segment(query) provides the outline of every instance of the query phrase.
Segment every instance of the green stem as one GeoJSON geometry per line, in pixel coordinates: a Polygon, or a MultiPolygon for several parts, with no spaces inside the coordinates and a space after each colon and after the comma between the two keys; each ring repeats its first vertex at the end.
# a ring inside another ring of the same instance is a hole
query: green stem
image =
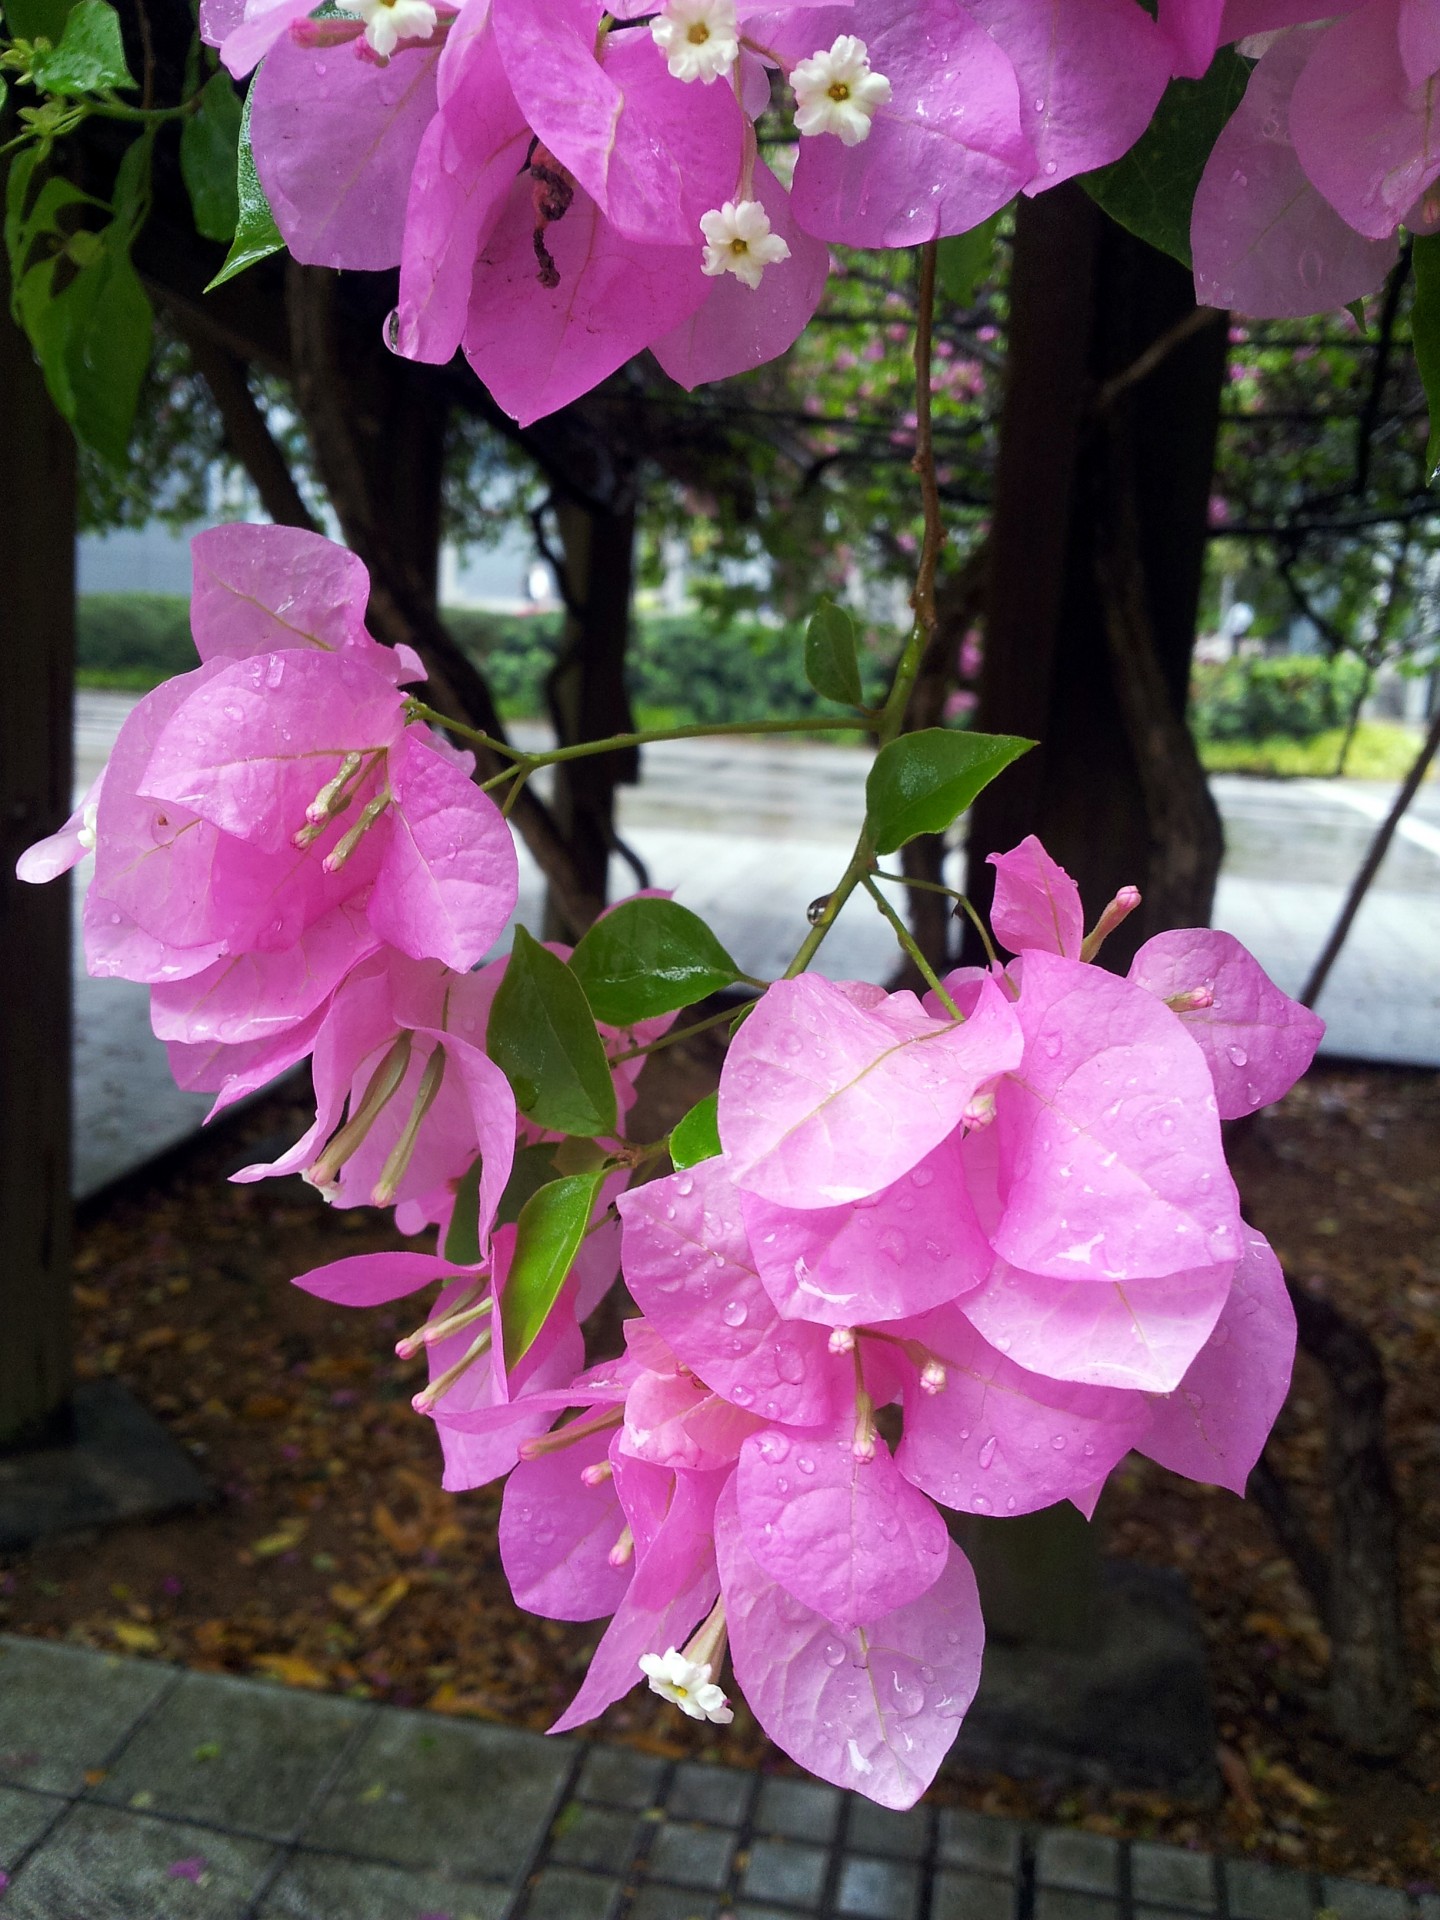
{"type": "MultiPolygon", "coordinates": [[[[411,710],[419,717],[436,722],[447,729],[510,757],[526,777],[539,769],[564,762],[661,742],[717,737],[856,730],[858,723],[854,716],[789,717],[718,723],[696,723],[673,727],[633,731],[530,753],[520,751],[414,702],[411,710]]],[[[486,789],[509,777],[508,771],[486,783],[486,789]]]]}
{"type": "Polygon", "coordinates": [[[867,828],[862,831],[850,861],[835,888],[828,897],[824,908],[794,956],[783,977],[787,979],[794,978],[805,971],[845,905],[873,862],[874,857],[867,828]]]}
{"type": "Polygon", "coordinates": [[[911,888],[940,894],[953,899],[968,916],[984,946],[991,966],[999,966],[999,961],[988,930],[967,895],[961,891],[939,883],[930,882],[922,879],[889,873],[876,869],[874,878],[911,888]]]}
{"type": "Polygon", "coordinates": [[[702,1033],[728,1021],[743,1019],[750,1010],[750,1005],[738,1009],[724,1008],[702,1020],[682,1028],[674,1028],[654,1041],[633,1047],[609,1057],[612,1067],[636,1058],[647,1056],[672,1044],[702,1033]]]}
{"type": "Polygon", "coordinates": [[[909,956],[929,986],[958,1022],[963,1016],[901,918],[876,885],[872,877],[867,872],[861,882],[894,932],[901,947],[909,956]]]}

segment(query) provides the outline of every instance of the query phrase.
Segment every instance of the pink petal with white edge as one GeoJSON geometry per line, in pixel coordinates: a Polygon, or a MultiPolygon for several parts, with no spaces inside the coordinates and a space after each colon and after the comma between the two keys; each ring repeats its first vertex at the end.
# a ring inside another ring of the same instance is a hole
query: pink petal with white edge
{"type": "Polygon", "coordinates": [[[633,1597],[641,1607],[667,1607],[697,1580],[711,1575],[714,1565],[713,1538],[716,1503],[721,1492],[733,1477],[730,1466],[721,1471],[677,1473],[671,1501],[658,1531],[643,1554],[637,1552],[633,1597]]]}
{"type": "Polygon", "coordinates": [[[988,863],[996,869],[991,924],[997,940],[1014,954],[1029,949],[1039,949],[1078,960],[1084,936],[1083,910],[1076,882],[1050,857],[1037,837],[1031,834],[1009,853],[988,855],[988,863]]]}
{"type": "Polygon", "coordinates": [[[286,526],[233,523],[204,530],[191,540],[192,584],[190,618],[197,651],[203,661],[225,657],[239,659],[292,648],[334,652],[357,645],[368,649],[372,666],[388,653],[366,637],[363,624],[370,586],[368,570],[356,554],[315,532],[286,526]]]}
{"type": "Polygon", "coordinates": [[[905,1426],[896,1462],[906,1479],[948,1507],[964,1512],[1004,1514],[1035,1511],[1066,1497],[1079,1502],[1145,1434],[1152,1420],[1151,1403],[1141,1394],[1063,1382],[1028,1371],[990,1345],[956,1308],[945,1308],[908,1324],[903,1333],[919,1342],[945,1366],[946,1384],[938,1395],[923,1392],[918,1372],[911,1372],[905,1388],[905,1426]]]}
{"type": "Polygon", "coordinates": [[[86,969],[91,978],[121,978],[144,983],[181,980],[205,970],[225,951],[225,942],[216,940],[197,947],[177,948],[145,931],[113,901],[106,899],[93,882],[86,892],[82,908],[82,924],[86,969]]]}
{"type": "Polygon", "coordinates": [[[371,667],[341,654],[287,652],[228,662],[186,697],[161,731],[140,783],[143,794],[187,807],[226,833],[269,853],[286,849],[306,822],[306,810],[349,753],[380,754],[400,739],[404,724],[404,695],[371,667]]]}
{"type": "Polygon", "coordinates": [[[631,1457],[672,1470],[706,1472],[733,1465],[745,1440],[760,1424],[757,1419],[706,1388],[687,1373],[674,1375],[643,1373],[627,1393],[620,1447],[631,1457]]]}
{"type": "Polygon", "coordinates": [[[973,1016],[962,1024],[930,1018],[910,993],[896,993],[871,1011],[858,1007],[831,983],[812,974],[772,985],[732,1042],[721,1074],[718,1127],[735,1184],[786,1207],[821,1208],[864,1198],[901,1178],[959,1125],[979,1088],[1019,1063],[1022,1041],[1016,1013],[997,987],[987,981],[973,1016]]]}
{"type": "Polygon", "coordinates": [[[958,1130],[891,1186],[876,1195],[841,1208],[789,1209],[742,1192],[742,1211],[753,1256],[767,1291],[783,1315],[834,1327],[901,1319],[944,1303],[987,1278],[994,1257],[976,1217],[960,1156],[958,1130]]]}
{"type": "Polygon", "coordinates": [[[1127,977],[1164,1001],[1198,988],[1213,994],[1211,1007],[1181,1011],[1178,1017],[1199,1046],[1210,1067],[1221,1119],[1241,1117],[1282,1097],[1308,1069],[1325,1029],[1322,1019],[1278,989],[1251,954],[1229,933],[1202,928],[1160,933],[1139,948],[1127,977]]]}
{"type": "Polygon", "coordinates": [[[434,1256],[405,1252],[382,1252],[348,1257],[311,1270],[294,1278],[293,1284],[319,1298],[351,1307],[370,1307],[408,1296],[424,1287],[457,1278],[456,1264],[434,1256]]]}
{"type": "Polygon", "coordinates": [[[622,1260],[626,1283],[638,1305],[681,1360],[711,1388],[744,1411],[799,1426],[822,1425],[836,1413],[851,1373],[828,1352],[828,1334],[819,1326],[782,1319],[756,1273],[742,1223],[739,1198],[719,1158],[624,1194],[618,1203],[623,1225],[622,1260]]]}
{"type": "Polygon", "coordinates": [[[311,1051],[326,1010],[322,1008],[276,1037],[232,1047],[212,1044],[191,1045],[167,1042],[167,1057],[177,1085],[187,1090],[216,1092],[217,1097],[205,1119],[205,1125],[238,1100],[270,1082],[303,1060],[311,1051]]]}
{"type": "MultiPolygon", "coordinates": [[[[729,273],[707,280],[703,304],[678,327],[650,344],[664,372],[686,389],[756,368],[785,352],[802,332],[822,296],[829,273],[829,248],[797,226],[788,194],[762,162],[757,162],[754,176],[755,194],[770,217],[771,229],[790,246],[791,258],[766,269],[759,288],[751,288],[729,273]]],[[[693,270],[700,275],[700,254],[696,253],[693,270]]]]}
{"type": "Polygon", "coordinates": [[[392,831],[365,912],[379,937],[416,958],[436,958],[463,973],[476,964],[500,936],[514,908],[518,890],[518,862],[513,838],[496,804],[463,772],[431,749],[422,730],[411,726],[389,760],[392,831]]]}
{"type": "Polygon", "coordinates": [[[1296,80],[1289,110],[1289,134],[1304,172],[1351,228],[1375,241],[1389,241],[1408,208],[1440,174],[1440,152],[1436,148],[1434,104],[1428,77],[1417,89],[1407,78],[1398,38],[1396,0],[1375,0],[1326,29],[1296,80]]]}
{"type": "Polygon", "coordinates": [[[916,0],[900,9],[878,0],[857,0],[857,5],[811,18],[795,10],[779,29],[777,51],[795,60],[831,44],[836,34],[853,33],[866,41],[872,69],[890,79],[893,95],[875,111],[867,140],[852,149],[828,133],[801,139],[793,191],[795,218],[821,239],[861,246],[896,247],[969,230],[1010,201],[1034,170],[1034,150],[1022,127],[1020,97],[1012,63],[970,9],[951,0],[916,0]]]}
{"type": "Polygon", "coordinates": [[[612,1479],[590,1486],[582,1477],[584,1469],[606,1460],[608,1433],[590,1435],[557,1453],[520,1461],[506,1482],[498,1530],[498,1543],[504,1571],[518,1606],[550,1619],[582,1621],[608,1616],[620,1604],[629,1586],[634,1568],[628,1563],[612,1565],[609,1558],[626,1524],[612,1479]]]}
{"type": "Polygon", "coordinates": [[[279,952],[231,955],[183,982],[156,983],[151,996],[151,1025],[156,1037],[166,1041],[236,1045],[272,1038],[310,1016],[327,1001],[346,974],[379,945],[359,908],[342,904],[304,931],[296,945],[279,952]]]}
{"type": "Polygon", "coordinates": [[[1247,1227],[1245,1251],[1235,1273],[1229,1298],[1210,1336],[1176,1390],[1156,1402],[1153,1423],[1138,1448],[1161,1465],[1197,1481],[1224,1486],[1243,1497],[1248,1477],[1257,1461],[1288,1390],[1296,1343],[1295,1315],[1278,1261],[1262,1236],[1247,1227]]]}
{"type": "Polygon", "coordinates": [[[733,1486],[722,1495],[716,1511],[716,1542],[736,1682],[760,1724],[781,1749],[818,1777],[891,1808],[906,1809],[922,1797],[953,1741],[979,1682],[984,1630],[974,1578],[964,1554],[951,1542],[941,1576],[917,1601],[856,1629],[839,1630],[821,1614],[806,1608],[764,1573],[748,1549],[733,1486]]]}
{"type": "Polygon", "coordinates": [[[856,1627],[910,1603],[931,1587],[944,1569],[949,1539],[944,1522],[931,1501],[900,1474],[884,1440],[877,1438],[871,1459],[855,1459],[852,1421],[832,1430],[788,1432],[771,1427],[745,1441],[736,1475],[736,1491],[746,1543],[763,1571],[796,1599],[839,1626],[856,1627]]]}
{"type": "Polygon", "coordinates": [[[1253,71],[1244,97],[1212,149],[1196,194],[1190,227],[1198,302],[1262,317],[1300,317],[1341,307],[1380,285],[1398,253],[1395,239],[1368,239],[1346,223],[1308,178],[1287,132],[1292,90],[1323,29],[1299,29],[1276,40],[1253,71]]]}
{"type": "Polygon", "coordinates": [[[999,1261],[988,1285],[960,1299],[959,1310],[998,1351],[1028,1370],[1054,1380],[1130,1390],[1168,1392],[1178,1386],[1218,1320],[1229,1293],[1233,1268],[1228,1264],[1191,1273],[1118,1285],[1077,1284],[1016,1271],[999,1261]]]}
{"type": "Polygon", "coordinates": [[[105,775],[103,766],[70,816],[56,832],[31,844],[21,854],[16,864],[16,877],[28,884],[43,884],[71,870],[83,860],[91,849],[80,836],[86,829],[86,815],[94,808],[98,813],[98,802],[105,775]]]}
{"type": "Polygon", "coordinates": [[[1126,152],[1145,130],[1171,74],[1173,53],[1169,42],[1133,0],[970,0],[971,10],[1013,62],[1019,85],[1021,123],[1035,150],[1036,165],[1026,191],[1040,191],[1074,175],[1110,163],[1126,152]]]}
{"type": "Polygon", "coordinates": [[[235,79],[243,76],[255,66],[285,33],[312,11],[310,0],[249,0],[248,6],[241,0],[202,0],[201,13],[202,36],[208,44],[220,47],[222,62],[235,79]]]}
{"type": "Polygon", "coordinates": [[[579,191],[564,218],[545,229],[560,284],[548,289],[537,279],[532,196],[528,176],[513,184],[506,204],[477,265],[463,342],[465,356],[503,410],[525,427],[588,391],[654,340],[671,331],[701,303],[707,283],[694,272],[699,240],[687,246],[646,246],[625,239],[605,221],[592,200],[579,191]]]}
{"type": "Polygon", "coordinates": [[[1024,1061],[998,1088],[997,1107],[1004,1211],[992,1240],[997,1254],[1025,1272],[1067,1280],[1111,1281],[1156,1278],[1238,1259],[1240,1248],[1238,1201],[1223,1155],[1214,1090],[1205,1059],[1176,1016],[1151,995],[1094,967],[1032,949],[1028,952],[1018,1010],[1026,1038],[1024,1061]]]}
{"type": "Polygon", "coordinates": [[[383,66],[362,56],[354,44],[315,50],[285,38],[272,51],[251,88],[251,137],[257,170],[277,224],[292,255],[302,263],[356,270],[382,270],[400,264],[410,179],[422,138],[436,110],[437,50],[403,50],[383,66]]]}

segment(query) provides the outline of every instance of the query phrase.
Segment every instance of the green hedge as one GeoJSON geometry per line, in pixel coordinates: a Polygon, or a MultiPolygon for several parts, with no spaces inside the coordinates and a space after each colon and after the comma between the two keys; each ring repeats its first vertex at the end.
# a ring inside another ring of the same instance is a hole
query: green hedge
{"type": "Polygon", "coordinates": [[[77,602],[77,672],[81,685],[120,687],[143,691],[198,664],[189,631],[188,600],[183,596],[149,593],[118,593],[82,595],[77,602]]]}
{"type": "Polygon", "coordinates": [[[1347,721],[1352,704],[1363,683],[1364,667],[1353,655],[1343,655],[1331,660],[1320,656],[1292,655],[1269,658],[1246,658],[1197,665],[1192,679],[1190,720],[1197,739],[1203,742],[1259,741],[1277,738],[1308,740],[1347,721]]]}

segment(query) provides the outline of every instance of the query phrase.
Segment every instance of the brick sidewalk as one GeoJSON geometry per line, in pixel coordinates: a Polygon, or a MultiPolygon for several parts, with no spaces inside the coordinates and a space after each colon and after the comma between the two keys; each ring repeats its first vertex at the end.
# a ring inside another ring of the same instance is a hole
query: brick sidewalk
{"type": "Polygon", "coordinates": [[[889,1813],[821,1784],[701,1765],[667,1763],[620,1747],[563,1740],[10,1637],[0,1637],[0,1869],[9,1875],[0,1920],[733,1920],[1229,1920],[1440,1920],[1440,1897],[1411,1902],[1404,1893],[1065,1829],[1040,1830],[951,1809],[889,1813]]]}

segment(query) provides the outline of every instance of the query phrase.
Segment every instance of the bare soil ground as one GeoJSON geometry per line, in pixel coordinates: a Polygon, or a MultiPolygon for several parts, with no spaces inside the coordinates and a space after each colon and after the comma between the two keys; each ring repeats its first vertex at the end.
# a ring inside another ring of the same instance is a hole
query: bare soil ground
{"type": "MultiPolygon", "coordinates": [[[[495,1550],[496,1489],[453,1498],[440,1492],[432,1429],[409,1410],[415,1367],[392,1356],[404,1313],[344,1313],[289,1286],[291,1275],[337,1256],[397,1244],[383,1220],[329,1211],[300,1183],[228,1186],[223,1174],[298,1134],[307,1116],[298,1097],[281,1093],[247,1115],[237,1132],[201,1144],[163,1178],[112,1200],[79,1236],[79,1369],[124,1380],[195,1455],[218,1495],[207,1512],[42,1545],[0,1564],[0,1628],[543,1729],[577,1685],[598,1630],[533,1620],[513,1608],[495,1550]]],[[[1404,1510],[1406,1604],[1419,1734],[1402,1762],[1369,1767],[1338,1751],[1324,1720],[1325,1638],[1312,1605],[1256,1508],[1132,1458],[1116,1475],[1099,1517],[1109,1551],[1183,1569],[1194,1586],[1209,1644],[1226,1794],[1217,1808],[1197,1809],[1146,1794],[1063,1793],[998,1776],[945,1775],[936,1794],[990,1809],[1211,1846],[1427,1890],[1440,1883],[1440,1137],[1440,1076],[1325,1067],[1235,1143],[1236,1170],[1250,1217],[1271,1237],[1295,1282],[1327,1296],[1369,1328],[1388,1365],[1393,1466],[1404,1510]]],[[[743,1710],[730,1730],[695,1727],[640,1691],[607,1714],[598,1731],[659,1751],[784,1766],[743,1710]]],[[[1278,1459],[1323,1537],[1324,1380],[1303,1360],[1279,1429],[1278,1459]]],[[[670,1124],[713,1079],[715,1059],[699,1042],[661,1055],[650,1071],[637,1138],[670,1124]]]]}

